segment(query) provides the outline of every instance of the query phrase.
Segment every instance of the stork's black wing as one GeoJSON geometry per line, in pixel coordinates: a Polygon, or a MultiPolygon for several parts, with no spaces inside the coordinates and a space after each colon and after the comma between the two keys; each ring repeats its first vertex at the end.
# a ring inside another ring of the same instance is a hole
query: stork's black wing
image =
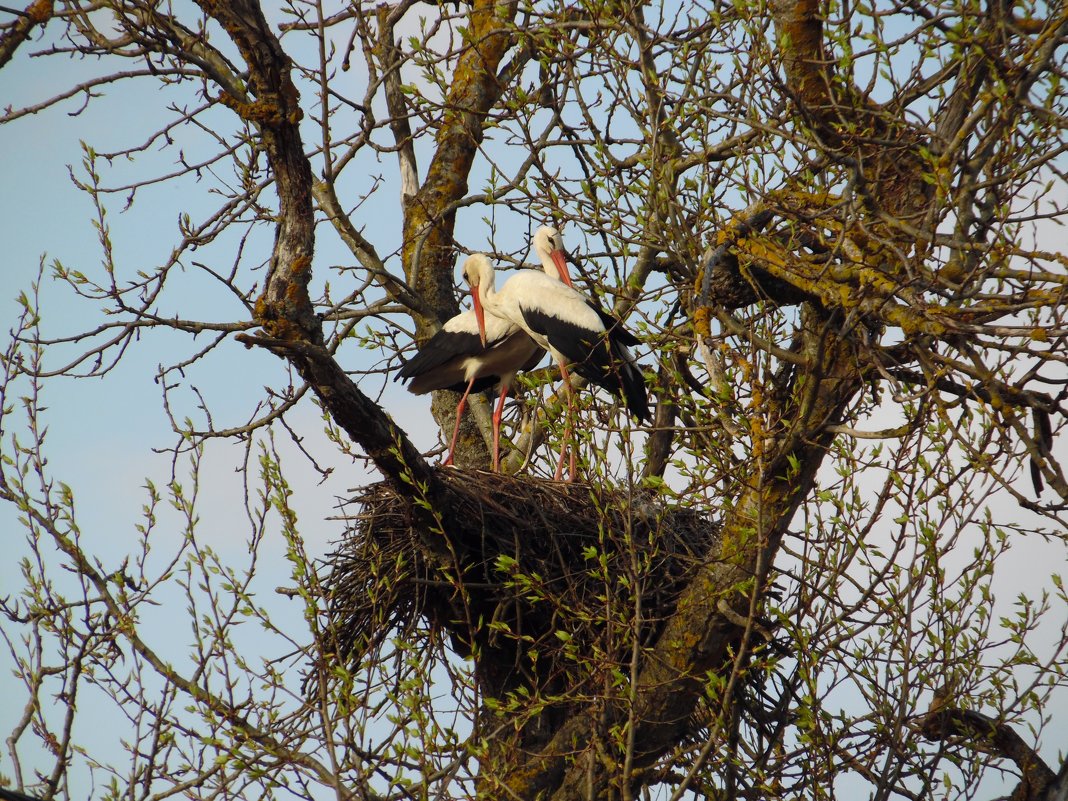
{"type": "Polygon", "coordinates": [[[477,332],[458,332],[441,329],[396,373],[395,380],[414,378],[425,374],[453,360],[481,354],[485,349],[477,332]]]}
{"type": "Polygon", "coordinates": [[[622,322],[596,304],[593,300],[587,299],[586,304],[597,313],[610,337],[621,344],[628,347],[638,346],[641,342],[637,337],[624,328],[622,322]]]}
{"type": "MultiPolygon", "coordinates": [[[[570,366],[583,377],[622,398],[630,411],[641,423],[649,419],[648,396],[643,374],[621,338],[612,334],[612,329],[605,331],[594,331],[535,307],[523,307],[522,311],[525,321],[531,330],[544,336],[554,348],[567,358],[570,366]]],[[[609,317],[618,332],[623,330],[619,322],[609,317]]],[[[629,340],[639,341],[627,332],[629,340]]],[[[597,311],[596,307],[590,304],[592,310],[597,311]]]]}

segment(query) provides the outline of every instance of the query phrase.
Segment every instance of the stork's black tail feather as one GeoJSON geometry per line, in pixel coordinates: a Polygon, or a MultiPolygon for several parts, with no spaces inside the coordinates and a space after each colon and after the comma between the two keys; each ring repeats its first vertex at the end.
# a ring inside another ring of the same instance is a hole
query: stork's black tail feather
{"type": "Polygon", "coordinates": [[[627,346],[610,332],[606,343],[603,339],[595,345],[591,342],[587,352],[589,357],[582,361],[573,361],[570,366],[586,379],[620,398],[638,422],[645,423],[650,419],[648,393],[643,373],[627,346]]]}
{"type": "Polygon", "coordinates": [[[0,801],[41,801],[37,797],[16,791],[4,788],[0,788],[0,801]]]}
{"type": "Polygon", "coordinates": [[[622,387],[627,406],[639,423],[647,423],[650,418],[648,393],[643,374],[639,366],[634,363],[627,363],[624,368],[622,376],[622,387]]]}
{"type": "MultiPolygon", "coordinates": [[[[610,348],[616,373],[619,380],[619,395],[625,402],[628,409],[639,423],[645,423],[650,419],[648,392],[643,373],[640,366],[634,360],[628,348],[610,332],[610,348]]],[[[623,330],[621,326],[614,330],[623,330]]]]}

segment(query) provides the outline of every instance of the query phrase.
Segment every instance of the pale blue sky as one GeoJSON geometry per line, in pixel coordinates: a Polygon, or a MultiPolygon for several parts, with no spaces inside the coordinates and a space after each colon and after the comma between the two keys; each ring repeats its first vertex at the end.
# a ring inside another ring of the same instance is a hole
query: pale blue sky
{"type": "MultiPolygon", "coordinates": [[[[80,174],[81,140],[104,152],[138,144],[164,119],[158,85],[150,79],[112,86],[77,117],[69,115],[80,106],[76,99],[0,128],[0,236],[5,244],[0,279],[0,320],[9,330],[21,309],[13,298],[30,287],[42,256],[89,275],[100,274],[100,250],[88,197],[72,185],[67,164],[80,174]]],[[[158,365],[181,358],[191,350],[186,335],[151,331],[133,345],[114,372],[104,378],[51,380],[46,384],[49,465],[55,478],[72,486],[86,549],[113,568],[128,550],[146,495],[142,488],[147,477],[164,489],[170,473],[170,457],[152,452],[174,444],[154,378],[158,365]]],[[[177,240],[178,214],[187,211],[195,218],[214,208],[200,186],[187,182],[141,189],[131,210],[122,212],[124,197],[111,196],[109,218],[117,261],[128,275],[163,262],[177,240]]],[[[334,499],[367,482],[365,466],[336,458],[336,449],[326,441],[317,409],[306,401],[289,419],[311,452],[335,473],[321,485],[315,472],[290,460],[288,473],[310,553],[320,557],[340,535],[334,499]]],[[[200,538],[238,567],[248,558],[249,525],[240,504],[242,447],[216,441],[207,447],[199,498],[200,538]]],[[[209,396],[217,426],[243,424],[263,386],[284,387],[287,374],[278,358],[230,341],[197,373],[196,384],[209,396]]],[[[31,42],[0,73],[0,98],[14,107],[46,97],[95,70],[94,62],[26,58],[36,48],[31,42]]],[[[304,631],[301,604],[275,594],[273,588],[291,583],[281,537],[269,535],[262,546],[257,601],[268,606],[278,626],[296,632],[304,631]]],[[[230,321],[248,319],[239,304],[189,270],[179,292],[161,306],[194,319],[230,321]]],[[[46,335],[70,334],[99,324],[98,309],[45,278],[41,290],[46,335]]],[[[119,742],[124,727],[108,704],[85,694],[80,701],[76,733],[102,756],[122,759],[119,742]]],[[[180,620],[186,615],[184,600],[176,594],[144,622],[150,644],[179,663],[190,640],[180,620]]],[[[0,561],[0,589],[22,586],[17,559],[28,551],[13,507],[0,506],[0,529],[10,557],[0,561]]],[[[425,403],[391,387],[395,410],[423,448],[431,445],[436,432],[423,422],[425,403]]],[[[0,661],[0,726],[7,734],[25,699],[12,680],[6,647],[0,661]]],[[[129,175],[172,171],[174,153],[147,154],[106,174],[106,183],[121,183],[129,175]]],[[[281,656],[282,644],[246,628],[237,633],[248,655],[281,656]]],[[[52,759],[35,737],[25,737],[19,747],[24,769],[49,767],[52,759]]],[[[161,509],[157,557],[171,552],[177,539],[177,516],[161,509]]],[[[350,262],[329,230],[321,229],[317,257],[320,263],[350,262]]],[[[196,413],[192,394],[177,392],[178,416],[196,413]]],[[[0,773],[12,777],[6,746],[0,754],[0,773]]],[[[76,799],[93,794],[87,784],[71,788],[76,799]]],[[[261,237],[259,260],[269,256],[270,237],[261,237]]],[[[280,435],[278,445],[289,456],[297,450],[280,435]]],[[[342,361],[361,358],[354,347],[342,352],[342,361]]],[[[72,775],[87,783],[84,767],[72,775]]]]}

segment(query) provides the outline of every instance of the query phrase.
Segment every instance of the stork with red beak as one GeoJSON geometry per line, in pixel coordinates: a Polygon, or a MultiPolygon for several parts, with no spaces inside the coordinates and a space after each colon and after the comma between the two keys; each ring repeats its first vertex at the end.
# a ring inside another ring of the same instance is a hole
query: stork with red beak
{"type": "MultiPolygon", "coordinates": [[[[567,265],[567,258],[562,236],[558,229],[550,225],[541,225],[533,236],[533,250],[538,257],[545,273],[549,275],[559,274],[560,280],[574,289],[567,265]]],[[[583,296],[588,306],[595,311],[608,331],[608,339],[617,359],[633,361],[629,348],[640,344],[640,340],[624,328],[619,320],[599,306],[593,299],[583,296]]]]}
{"type": "MultiPolygon", "coordinates": [[[[408,389],[416,395],[442,389],[463,393],[457,406],[453,432],[445,465],[452,465],[461,420],[469,394],[499,385],[499,396],[493,415],[492,470],[499,471],[500,426],[506,399],[517,372],[534,369],[542,358],[543,350],[520,327],[493,315],[480,326],[473,311],[467,311],[450,318],[434,336],[398,372],[394,379],[411,379],[408,389]]],[[[541,259],[546,278],[554,281],[557,277],[571,285],[562,249],[558,257],[549,255],[541,259]]]]}
{"type": "MultiPolygon", "coordinates": [[[[525,332],[540,347],[549,351],[560,370],[568,400],[569,419],[555,476],[560,479],[569,445],[573,404],[568,367],[573,367],[582,377],[622,398],[629,410],[640,423],[649,418],[647,391],[643,375],[623,339],[638,342],[611,317],[607,325],[601,313],[578,291],[543,273],[522,271],[512,276],[498,292],[495,287],[495,270],[486,255],[475,253],[465,261],[463,269],[464,278],[471,290],[475,315],[482,341],[487,341],[487,316],[500,318],[525,332]]],[[[575,473],[572,455],[571,479],[575,473]]]]}

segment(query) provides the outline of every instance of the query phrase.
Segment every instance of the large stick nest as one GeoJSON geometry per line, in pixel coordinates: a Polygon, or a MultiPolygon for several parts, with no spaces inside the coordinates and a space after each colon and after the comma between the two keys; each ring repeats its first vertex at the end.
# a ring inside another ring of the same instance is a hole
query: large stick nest
{"type": "Polygon", "coordinates": [[[328,598],[327,611],[338,657],[356,662],[375,654],[390,637],[399,635],[409,641],[447,631],[460,653],[493,651],[516,668],[538,648],[537,658],[595,653],[623,659],[635,636],[648,645],[675,607],[678,596],[695,566],[712,553],[718,525],[691,509],[666,505],[653,493],[505,476],[481,471],[438,468],[439,477],[455,495],[449,519],[439,518],[440,527],[434,532],[414,524],[413,505],[421,502],[414,492],[402,495],[385,481],[366,488],[347,505],[351,527],[335,552],[329,556],[322,580],[328,598]]]}

